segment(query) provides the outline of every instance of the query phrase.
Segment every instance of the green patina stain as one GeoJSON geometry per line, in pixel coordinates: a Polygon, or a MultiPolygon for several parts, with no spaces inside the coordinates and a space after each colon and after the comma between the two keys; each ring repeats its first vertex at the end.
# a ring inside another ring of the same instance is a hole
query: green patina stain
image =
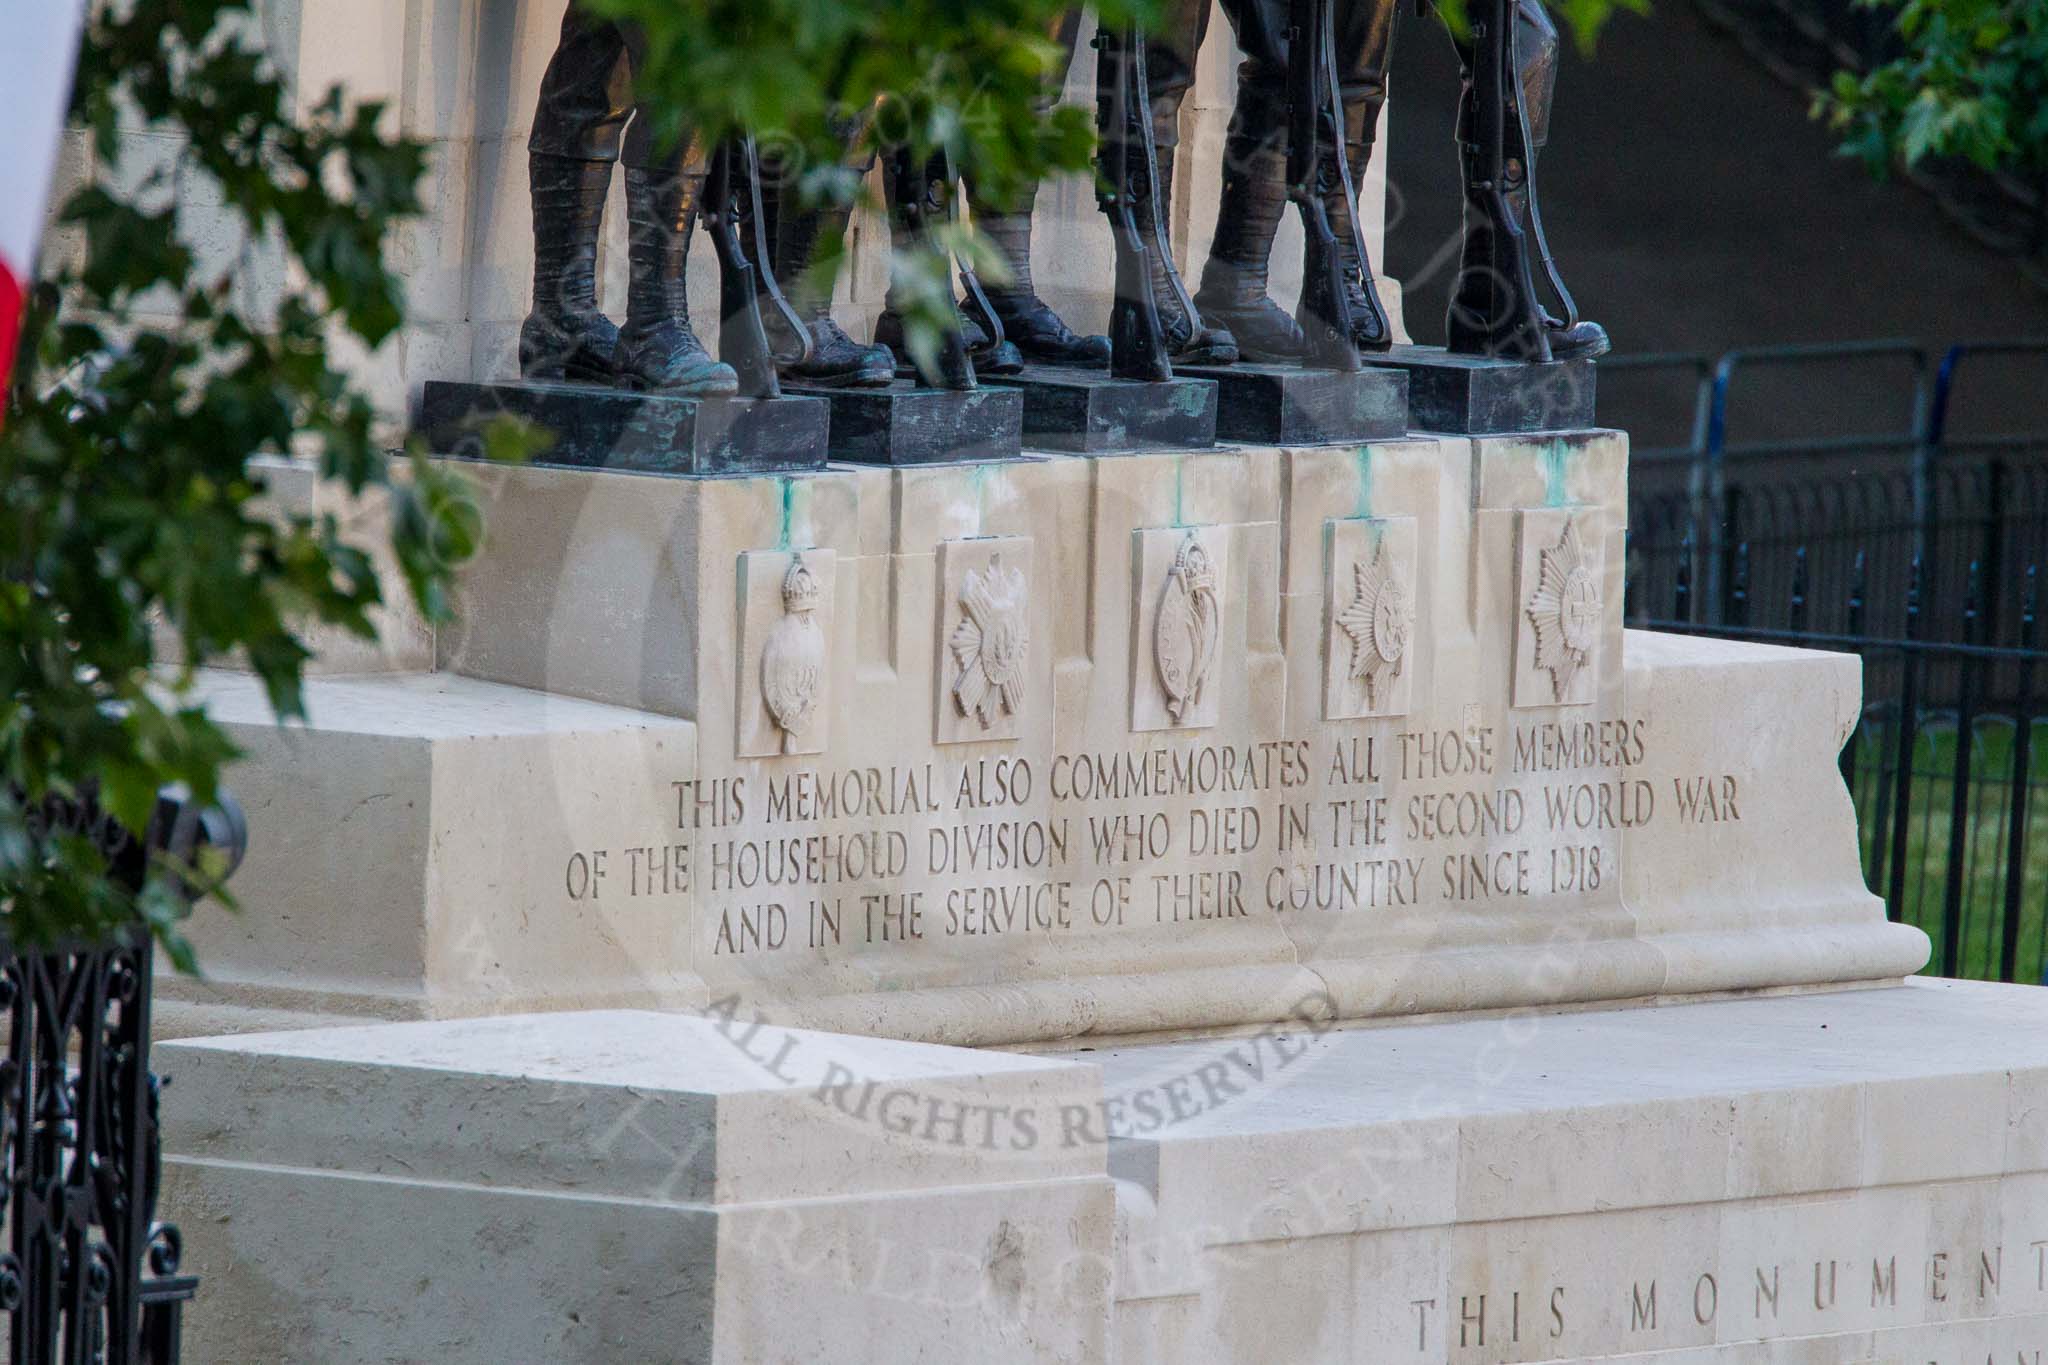
{"type": "Polygon", "coordinates": [[[796,479],[784,476],[777,479],[780,486],[780,523],[777,545],[778,550],[789,550],[792,543],[796,479]]]}
{"type": "Polygon", "coordinates": [[[1177,454],[1173,457],[1175,485],[1174,496],[1173,523],[1175,527],[1183,527],[1187,525],[1184,514],[1184,466],[1185,456],[1177,454]]]}
{"type": "Polygon", "coordinates": [[[1372,478],[1371,447],[1362,445],[1353,453],[1358,473],[1358,493],[1355,515],[1360,518],[1372,517],[1372,478]]]}
{"type": "Polygon", "coordinates": [[[1569,447],[1563,439],[1553,439],[1544,449],[1540,457],[1543,464],[1547,506],[1554,508],[1564,507],[1568,501],[1565,484],[1565,470],[1569,447]]]}
{"type": "Polygon", "coordinates": [[[987,492],[992,470],[989,464],[977,464],[971,467],[970,478],[976,506],[976,527],[977,535],[983,534],[986,517],[987,492]]]}

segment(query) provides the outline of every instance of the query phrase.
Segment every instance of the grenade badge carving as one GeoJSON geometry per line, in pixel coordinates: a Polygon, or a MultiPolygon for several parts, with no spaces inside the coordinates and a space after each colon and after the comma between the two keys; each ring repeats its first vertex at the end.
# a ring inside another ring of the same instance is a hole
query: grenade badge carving
{"type": "Polygon", "coordinates": [[[793,558],[781,587],[784,615],[769,634],[763,648],[760,676],[764,702],[782,737],[782,753],[794,753],[815,718],[822,689],[825,655],[824,633],[815,617],[820,601],[820,586],[800,554],[793,558]]]}
{"type": "Polygon", "coordinates": [[[1154,632],[1155,666],[1167,699],[1167,712],[1174,725],[1185,724],[1211,679],[1220,641],[1220,612],[1213,564],[1196,535],[1191,532],[1182,543],[1166,582],[1154,632]]]}

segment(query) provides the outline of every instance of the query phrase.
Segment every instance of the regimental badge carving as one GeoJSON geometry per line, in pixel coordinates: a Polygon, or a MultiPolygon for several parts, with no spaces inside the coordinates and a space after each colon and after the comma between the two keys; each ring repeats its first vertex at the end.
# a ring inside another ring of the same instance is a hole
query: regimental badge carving
{"type": "MultiPolygon", "coordinates": [[[[1533,666],[1550,674],[1552,700],[1560,704],[1580,700],[1579,677],[1592,661],[1602,629],[1603,607],[1600,567],[1585,548],[1578,516],[1567,516],[1555,542],[1540,550],[1536,562],[1535,584],[1523,609],[1533,633],[1533,666]]],[[[1524,536],[1533,530],[1525,521],[1524,536]]]]}
{"type": "Polygon", "coordinates": [[[763,647],[760,676],[763,700],[783,739],[781,749],[784,754],[804,752],[803,742],[815,719],[822,692],[826,658],[824,633],[816,618],[822,590],[800,554],[794,556],[781,586],[784,616],[770,632],[763,647]]]}
{"type": "Polygon", "coordinates": [[[1015,717],[1022,706],[1025,670],[1029,647],[1026,580],[1022,571],[1006,565],[998,551],[982,571],[966,571],[959,601],[961,617],[947,642],[958,671],[951,692],[961,715],[977,722],[983,731],[989,731],[999,717],[1015,717]]]}
{"type": "Polygon", "coordinates": [[[1407,715],[1418,673],[1427,667],[1417,584],[1418,522],[1412,515],[1332,519],[1326,523],[1323,627],[1323,715],[1325,720],[1346,720],[1407,715]]]}
{"type": "Polygon", "coordinates": [[[834,605],[837,559],[832,548],[818,548],[742,551],[737,564],[738,626],[731,658],[736,667],[734,714],[736,754],[743,759],[818,754],[827,751],[834,707],[835,670],[831,665],[835,636],[834,605]]]}
{"type": "Polygon", "coordinates": [[[1154,629],[1154,655],[1158,677],[1166,697],[1166,711],[1174,726],[1187,725],[1190,712],[1200,704],[1213,672],[1220,642],[1220,611],[1217,594],[1217,573],[1199,537],[1191,531],[1183,540],[1167,578],[1154,629]]]}
{"type": "MultiPolygon", "coordinates": [[[[1044,602],[1034,602],[1034,542],[1025,536],[980,536],[942,541],[937,546],[931,697],[934,742],[943,745],[1012,741],[1022,737],[1027,703],[1046,709],[1052,694],[1048,650],[1032,641],[1034,613],[1043,613],[1044,602]]],[[[1045,630],[1041,614],[1037,631],[1045,630]]]]}
{"type": "Polygon", "coordinates": [[[1338,622],[1351,642],[1350,676],[1364,684],[1368,709],[1379,710],[1391,679],[1401,676],[1413,637],[1414,607],[1409,590],[1389,557],[1387,538],[1382,534],[1371,561],[1353,563],[1353,600],[1338,613],[1338,622]]]}

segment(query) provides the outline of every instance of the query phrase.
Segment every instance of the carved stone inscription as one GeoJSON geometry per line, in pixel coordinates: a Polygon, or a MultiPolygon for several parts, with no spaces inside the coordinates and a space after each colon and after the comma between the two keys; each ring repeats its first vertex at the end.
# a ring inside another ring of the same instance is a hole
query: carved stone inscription
{"type": "Polygon", "coordinates": [[[1604,542],[1592,513],[1574,509],[1528,509],[1517,514],[1518,581],[1513,704],[1517,707],[1590,704],[1596,699],[1598,662],[1604,616],[1604,542]]]}
{"type": "Polygon", "coordinates": [[[826,751],[832,669],[830,648],[835,560],[831,550],[814,549],[790,552],[752,552],[741,555],[736,710],[737,753],[742,757],[813,754],[826,751]]]}
{"type": "Polygon", "coordinates": [[[1046,657],[1044,645],[1031,639],[1032,542],[1025,538],[992,538],[943,542],[938,549],[939,593],[935,741],[941,744],[1016,739],[1026,707],[1049,705],[1048,684],[1040,659],[1046,657]]]}
{"type": "Polygon", "coordinates": [[[1026,756],[996,750],[957,759],[861,767],[779,763],[760,771],[674,782],[668,797],[675,835],[661,848],[593,851],[583,866],[609,869],[602,884],[571,868],[572,895],[694,895],[699,940],[709,958],[810,951],[872,951],[937,942],[1001,944],[1001,940],[1168,927],[1199,934],[1207,926],[1285,915],[1401,915],[1440,906],[1513,916],[1534,905],[1587,905],[1618,896],[1622,834],[1655,822],[1702,828],[1744,820],[1750,774],[1682,771],[1657,761],[1645,719],[1509,719],[1462,729],[1423,727],[1233,744],[1165,734],[1121,748],[1026,756]]]}
{"type": "Polygon", "coordinates": [[[1146,529],[1135,532],[1133,554],[1135,586],[1131,721],[1133,731],[1206,728],[1216,724],[1220,706],[1219,662],[1227,610],[1228,536],[1224,527],[1146,529]]]}
{"type": "Polygon", "coordinates": [[[1418,649],[1415,593],[1417,530],[1414,517],[1332,520],[1327,527],[1328,584],[1326,601],[1324,718],[1332,720],[1405,715],[1409,709],[1418,649]]]}

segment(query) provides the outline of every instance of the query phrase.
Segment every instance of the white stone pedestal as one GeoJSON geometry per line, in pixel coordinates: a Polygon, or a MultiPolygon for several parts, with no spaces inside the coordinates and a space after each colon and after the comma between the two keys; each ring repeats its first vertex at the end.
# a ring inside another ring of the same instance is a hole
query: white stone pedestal
{"type": "Polygon", "coordinates": [[[1592,430],[1521,438],[1414,437],[1356,448],[1258,448],[708,480],[541,468],[481,471],[489,541],[463,581],[460,625],[415,642],[422,669],[311,680],[311,728],[279,733],[249,679],[215,674],[207,696],[251,758],[228,777],[250,804],[253,849],[236,885],[241,915],[202,910],[190,927],[211,982],[165,981],[169,1029],[219,1031],[220,1007],[419,1018],[544,1009],[696,1008],[734,993],[788,1025],[973,1046],[1251,1026],[1299,1014],[1350,1019],[1898,979],[1926,962],[1925,935],[1888,921],[1861,881],[1851,804],[1834,764],[1860,706],[1857,662],[1842,656],[1622,630],[1626,439],[1592,430]]]}
{"type": "Polygon", "coordinates": [[[1918,981],[1905,987],[1327,1030],[1298,1023],[1218,1038],[1038,1058],[793,1031],[733,1019],[598,1013],[365,1027],[165,1045],[168,1215],[182,1224],[203,1292],[186,1320],[191,1358],[204,1361],[688,1362],[1113,1362],[1117,1365],[1478,1365],[1591,1359],[1701,1365],[2030,1364],[2048,1343],[2048,991],[1918,981]]]}

